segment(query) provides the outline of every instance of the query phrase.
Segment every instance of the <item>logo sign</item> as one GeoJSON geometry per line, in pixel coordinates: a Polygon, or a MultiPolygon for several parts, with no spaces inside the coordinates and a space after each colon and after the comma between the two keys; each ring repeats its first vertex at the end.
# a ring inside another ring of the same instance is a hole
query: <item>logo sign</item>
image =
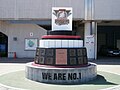
{"type": "Polygon", "coordinates": [[[52,10],[52,31],[61,30],[70,30],[71,32],[72,28],[72,8],[68,7],[70,8],[66,7],[68,8],[64,7],[53,7],[52,10]]]}

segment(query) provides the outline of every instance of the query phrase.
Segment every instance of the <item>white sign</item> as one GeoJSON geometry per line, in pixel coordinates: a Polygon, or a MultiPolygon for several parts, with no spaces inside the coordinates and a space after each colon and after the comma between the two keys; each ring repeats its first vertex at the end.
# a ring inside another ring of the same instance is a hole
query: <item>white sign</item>
{"type": "Polygon", "coordinates": [[[95,53],[94,55],[95,51],[94,48],[95,50],[94,46],[95,48],[94,43],[94,35],[88,35],[90,36],[86,36],[85,39],[85,47],[87,48],[87,52],[88,58],[94,58],[95,57],[95,53]]]}
{"type": "Polygon", "coordinates": [[[37,39],[25,39],[25,50],[36,50],[37,45],[38,47],[37,43],[37,39]]]}
{"type": "Polygon", "coordinates": [[[89,35],[91,36],[86,36],[86,44],[94,44],[94,35],[89,35]]]}
{"type": "Polygon", "coordinates": [[[72,31],[72,8],[70,7],[53,7],[52,10],[52,31],[64,30],[68,30],[72,31]]]}

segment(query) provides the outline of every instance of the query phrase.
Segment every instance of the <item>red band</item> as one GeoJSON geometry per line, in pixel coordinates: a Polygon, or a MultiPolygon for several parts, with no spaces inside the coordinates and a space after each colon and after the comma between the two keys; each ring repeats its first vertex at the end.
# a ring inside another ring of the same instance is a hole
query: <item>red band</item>
{"type": "Polygon", "coordinates": [[[74,36],[64,35],[45,35],[40,38],[45,39],[80,39],[82,37],[78,36],[74,36]]]}
{"type": "Polygon", "coordinates": [[[42,67],[43,67],[56,68],[77,68],[89,66],[91,64],[87,64],[76,66],[56,66],[44,65],[32,63],[33,66],[42,67]]]}

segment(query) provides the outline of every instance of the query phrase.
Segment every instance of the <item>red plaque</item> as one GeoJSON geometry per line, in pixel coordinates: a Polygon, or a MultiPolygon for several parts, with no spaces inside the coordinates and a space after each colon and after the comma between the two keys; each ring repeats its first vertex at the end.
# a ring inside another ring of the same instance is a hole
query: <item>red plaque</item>
{"type": "Polygon", "coordinates": [[[56,49],[56,64],[63,65],[67,65],[67,49],[56,49]]]}

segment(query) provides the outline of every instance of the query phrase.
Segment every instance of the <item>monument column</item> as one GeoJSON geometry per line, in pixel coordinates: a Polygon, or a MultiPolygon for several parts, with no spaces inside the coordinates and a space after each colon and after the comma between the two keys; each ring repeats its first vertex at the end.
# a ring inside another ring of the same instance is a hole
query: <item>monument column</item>
{"type": "Polygon", "coordinates": [[[84,45],[87,49],[87,53],[88,59],[96,59],[97,57],[97,23],[95,22],[89,22],[91,21],[85,23],[85,27],[84,40],[84,45]]]}

